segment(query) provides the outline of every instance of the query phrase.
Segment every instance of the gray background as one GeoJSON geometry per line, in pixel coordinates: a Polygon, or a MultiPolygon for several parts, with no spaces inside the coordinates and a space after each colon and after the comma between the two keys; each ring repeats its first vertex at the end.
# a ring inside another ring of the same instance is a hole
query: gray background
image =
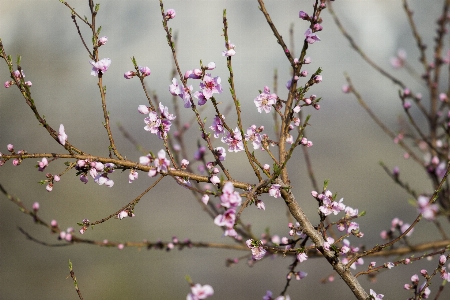
{"type": "MultiPolygon", "coordinates": [[[[190,288],[184,278],[188,273],[195,282],[213,285],[216,299],[261,299],[268,288],[276,294],[283,289],[290,259],[278,257],[265,260],[250,268],[243,262],[230,268],[225,267],[225,259],[247,254],[213,249],[194,249],[170,252],[129,248],[120,251],[85,245],[48,248],[29,241],[16,229],[20,226],[37,238],[52,243],[57,239],[40,227],[3,197],[0,203],[0,299],[78,299],[68,274],[67,261],[72,260],[84,299],[184,299],[190,288]]],[[[389,228],[392,218],[399,217],[411,223],[417,214],[415,208],[407,204],[409,197],[387,177],[377,162],[381,160],[391,167],[399,166],[403,177],[418,191],[432,192],[425,173],[410,160],[404,160],[402,151],[373,123],[352,96],[342,94],[343,73],[347,72],[372,108],[391,128],[398,129],[397,118],[402,112],[395,86],[372,70],[351,50],[336,28],[329,13],[325,10],[321,42],[311,45],[308,54],[314,62],[305,68],[311,73],[319,67],[323,68],[323,82],[310,91],[323,98],[320,111],[306,110],[312,114],[308,136],[314,144],[310,152],[318,181],[330,180],[329,189],[343,198],[346,204],[369,212],[359,220],[365,239],[351,241],[372,246],[380,242],[379,231],[389,228]]],[[[22,55],[22,64],[27,80],[33,81],[32,94],[40,111],[55,129],[63,122],[71,143],[92,154],[106,156],[108,142],[102,124],[101,105],[95,78],[90,75],[89,59],[79,40],[68,9],[57,1],[23,1],[2,2],[0,9],[0,36],[9,55],[22,55]]],[[[237,47],[233,62],[237,95],[241,102],[245,126],[264,125],[271,134],[271,116],[257,113],[252,100],[265,85],[273,87],[273,70],[279,69],[279,97],[286,98],[285,82],[289,79],[288,63],[258,8],[256,1],[165,1],[165,9],[174,8],[178,15],[168,23],[179,35],[178,57],[183,71],[198,67],[200,58],[205,63],[216,61],[217,68],[212,75],[222,77],[224,92],[216,99],[229,104],[226,63],[223,57],[222,10],[227,9],[230,39],[237,47]]],[[[161,24],[158,1],[109,1],[102,1],[97,21],[103,27],[102,34],[109,37],[108,43],[100,49],[100,58],[111,57],[112,65],[104,77],[113,132],[120,151],[129,158],[137,160],[140,155],[118,132],[116,124],[120,123],[147,148],[155,152],[162,148],[161,140],[143,130],[143,116],[137,113],[137,105],[147,103],[138,80],[123,80],[123,72],[133,69],[130,57],[135,56],[139,64],[149,66],[153,72],[146,80],[148,89],[156,92],[163,103],[171,107],[171,96],[168,92],[172,62],[161,24]]],[[[133,199],[153,181],[144,174],[133,184],[128,184],[127,175],[116,172],[111,176],[116,185],[111,189],[90,182],[85,186],[71,173],[64,176],[51,193],[36,183],[45,176],[34,169],[35,161],[26,160],[17,168],[8,163],[0,170],[0,181],[9,192],[19,197],[29,208],[35,200],[41,204],[40,216],[46,220],[57,219],[62,229],[75,225],[84,218],[95,220],[105,217],[133,199]]],[[[136,218],[108,222],[87,232],[84,237],[99,240],[106,239],[119,241],[168,240],[173,236],[200,241],[233,242],[221,237],[222,232],[201,209],[191,195],[168,178],[136,206],[136,218]]],[[[391,70],[389,59],[400,47],[407,50],[410,64],[418,67],[418,52],[414,45],[400,1],[348,1],[335,1],[334,6],[349,31],[364,50],[383,67],[391,70]]],[[[0,89],[0,152],[7,153],[6,145],[10,143],[29,152],[61,152],[61,148],[41,128],[16,89],[0,89]]],[[[310,275],[300,282],[292,282],[288,292],[292,299],[350,298],[352,294],[339,278],[324,286],[319,283],[320,279],[333,273],[331,267],[320,259],[309,259],[299,268],[310,275]]],[[[312,12],[312,1],[278,1],[266,2],[268,11],[281,34],[287,39],[290,24],[294,23],[297,55],[308,23],[298,19],[298,10],[312,12]]],[[[252,224],[255,233],[260,234],[269,226],[272,233],[284,236],[288,233],[284,204],[279,200],[265,196],[266,212],[251,207],[244,212],[243,219],[252,224]]],[[[371,288],[391,299],[411,296],[401,288],[422,267],[432,268],[435,264],[416,263],[410,266],[402,266],[379,275],[376,283],[360,278],[365,288],[371,288]]],[[[317,222],[316,202],[310,195],[311,188],[300,152],[289,167],[296,196],[310,218],[317,222]]],[[[443,1],[416,1],[411,2],[423,38],[429,45],[434,37],[435,21],[443,1]]],[[[226,163],[235,178],[243,180],[252,175],[241,154],[228,154],[226,163]]],[[[416,242],[428,241],[436,231],[424,221],[414,232],[416,242]]],[[[426,93],[404,70],[393,71],[416,91],[426,93]]],[[[82,15],[88,15],[87,1],[75,0],[69,2],[82,15]]],[[[198,138],[193,125],[189,138],[195,142],[188,146],[192,156],[198,138]]],[[[48,167],[48,172],[57,173],[63,170],[59,160],[48,167]]],[[[0,81],[10,80],[3,62],[0,68],[0,81]]],[[[191,117],[186,110],[179,117],[186,123],[191,117]]],[[[203,115],[213,119],[209,107],[203,115]]],[[[432,286],[433,292],[440,283],[437,279],[432,286]]],[[[261,155],[262,162],[270,163],[268,158],[261,155]]],[[[88,32],[84,26],[83,32],[89,41],[88,32]]],[[[389,260],[377,259],[378,265],[389,260]]]]}

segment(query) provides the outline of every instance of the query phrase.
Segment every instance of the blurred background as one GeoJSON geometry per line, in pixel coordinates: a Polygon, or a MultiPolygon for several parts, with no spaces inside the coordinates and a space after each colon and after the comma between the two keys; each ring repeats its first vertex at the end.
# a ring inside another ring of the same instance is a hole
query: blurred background
{"type": "MultiPolygon", "coordinates": [[[[212,249],[191,249],[167,251],[127,248],[121,250],[85,245],[62,247],[46,247],[28,240],[17,228],[22,228],[36,238],[49,243],[58,243],[57,238],[20,211],[2,195],[0,199],[0,299],[78,299],[69,275],[68,260],[72,261],[84,299],[184,299],[190,290],[184,275],[189,275],[194,282],[213,285],[216,299],[261,299],[268,289],[276,295],[283,289],[291,258],[269,258],[249,267],[244,260],[230,268],[225,266],[225,259],[239,257],[249,253],[212,249]]],[[[359,221],[364,239],[351,238],[352,243],[372,246],[383,242],[378,232],[389,229],[391,219],[398,217],[410,224],[417,215],[415,208],[408,204],[409,196],[391,181],[379,165],[380,160],[391,168],[398,166],[402,178],[420,192],[433,192],[425,173],[411,160],[403,160],[403,152],[376,126],[351,95],[342,94],[345,71],[369,105],[391,129],[398,130],[398,119],[402,112],[397,87],[373,70],[353,51],[334,25],[329,12],[322,12],[324,30],[318,34],[322,41],[309,46],[308,54],[313,62],[305,68],[311,74],[319,67],[323,68],[323,82],[309,91],[323,98],[320,110],[304,109],[311,116],[307,137],[315,144],[309,151],[318,183],[330,180],[329,189],[350,206],[368,212],[359,221]]],[[[90,75],[90,60],[79,38],[67,7],[57,1],[37,0],[18,0],[3,2],[0,9],[0,35],[7,53],[13,56],[22,55],[22,66],[27,80],[32,81],[32,95],[40,112],[56,130],[62,122],[72,144],[94,155],[108,156],[108,140],[102,125],[102,113],[96,78],[90,75]]],[[[286,99],[285,84],[290,77],[289,64],[258,7],[257,1],[204,0],[200,1],[164,1],[165,9],[174,8],[178,15],[168,23],[179,36],[178,57],[182,71],[199,67],[199,61],[217,63],[212,76],[221,76],[224,93],[216,97],[224,107],[232,101],[228,90],[226,60],[220,53],[225,49],[222,34],[222,12],[227,9],[230,41],[236,45],[236,54],[232,60],[237,94],[242,107],[244,127],[264,125],[269,136],[273,136],[272,116],[258,113],[252,101],[266,85],[273,88],[273,71],[278,70],[278,96],[286,99]]],[[[172,59],[161,23],[159,1],[127,1],[110,0],[101,2],[97,23],[102,26],[101,36],[108,36],[108,43],[100,48],[100,58],[111,58],[112,64],[104,78],[113,133],[119,150],[129,159],[138,160],[140,154],[118,131],[119,123],[147,149],[155,153],[163,147],[161,140],[144,130],[144,117],[136,109],[147,102],[138,79],[125,80],[122,73],[134,69],[130,59],[134,55],[139,65],[151,67],[152,73],[144,82],[172,112],[172,97],[167,90],[171,80],[172,59]]],[[[116,184],[111,189],[94,183],[82,184],[73,172],[66,173],[50,194],[38,182],[46,176],[34,168],[36,161],[26,160],[16,168],[9,162],[0,169],[0,183],[29,207],[36,201],[40,203],[39,215],[46,221],[57,220],[61,228],[73,227],[84,218],[94,221],[106,217],[133,199],[154,181],[142,173],[137,181],[129,185],[127,173],[114,172],[111,177],[116,184]]],[[[167,177],[149,194],[144,197],[135,209],[136,217],[109,221],[84,234],[84,238],[116,241],[169,240],[174,236],[195,241],[232,243],[203,211],[191,194],[167,177]]],[[[426,90],[403,70],[393,70],[389,61],[401,47],[408,53],[408,62],[421,73],[417,51],[400,1],[382,0],[334,1],[334,7],[345,26],[365,52],[382,67],[393,72],[427,101],[426,90]]],[[[6,145],[10,143],[31,153],[63,151],[38,123],[16,88],[0,89],[0,152],[7,153],[6,145]]],[[[292,282],[288,292],[292,299],[347,299],[353,296],[341,279],[321,286],[320,280],[333,273],[331,267],[321,259],[309,259],[299,269],[310,274],[304,280],[292,282]]],[[[293,23],[295,35],[295,57],[299,55],[308,23],[298,18],[300,9],[311,14],[313,1],[266,1],[266,7],[279,31],[288,43],[289,29],[293,23]]],[[[372,283],[366,278],[359,278],[363,285],[385,295],[387,299],[406,298],[411,294],[402,287],[422,268],[432,269],[436,264],[421,262],[384,272],[372,283]]],[[[259,236],[268,228],[273,235],[288,236],[284,204],[281,200],[265,196],[266,211],[260,211],[253,206],[245,210],[242,217],[259,236]]],[[[309,195],[312,189],[299,148],[289,167],[294,194],[313,223],[318,221],[316,201],[309,195]]],[[[415,1],[410,1],[422,37],[431,50],[435,26],[443,1],[415,1]]],[[[248,180],[253,174],[243,154],[227,154],[226,166],[237,180],[248,180]]],[[[437,235],[435,228],[422,221],[413,234],[414,243],[424,242],[437,235]]],[[[191,163],[199,138],[195,123],[187,136],[191,163]]],[[[69,4],[81,15],[89,16],[88,1],[70,0],[69,4]]],[[[50,164],[46,171],[55,174],[65,169],[61,160],[50,164]]],[[[8,69],[3,61],[0,65],[1,82],[9,80],[8,69]]],[[[191,110],[182,110],[181,119],[183,123],[191,121],[191,110]]],[[[202,115],[212,122],[212,107],[207,107],[202,115]]],[[[87,42],[90,38],[88,29],[78,21],[87,42]]],[[[397,258],[374,259],[378,265],[397,258]]],[[[272,164],[267,156],[260,155],[262,163],[272,164]]],[[[437,279],[430,288],[435,292],[440,283],[437,279]]],[[[226,118],[232,125],[235,118],[232,113],[226,118]]]]}

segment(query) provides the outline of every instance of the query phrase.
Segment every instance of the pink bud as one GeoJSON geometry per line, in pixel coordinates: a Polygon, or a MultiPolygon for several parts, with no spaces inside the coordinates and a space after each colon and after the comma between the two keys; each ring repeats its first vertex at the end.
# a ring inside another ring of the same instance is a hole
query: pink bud
{"type": "Polygon", "coordinates": [[[38,202],[34,202],[32,207],[35,212],[37,212],[38,211],[40,206],[38,202]]]}
{"type": "Polygon", "coordinates": [[[315,31],[320,31],[324,28],[320,25],[322,24],[317,23],[313,25],[314,32],[315,31]]]}
{"type": "Polygon", "coordinates": [[[209,62],[211,63],[208,63],[207,69],[210,70],[214,70],[216,67],[215,63],[213,62],[209,62]]]}
{"type": "Polygon", "coordinates": [[[411,102],[407,100],[405,102],[404,100],[403,106],[405,110],[406,108],[406,110],[410,108],[411,106],[411,102]]]}
{"type": "Polygon", "coordinates": [[[319,83],[322,82],[322,76],[320,75],[316,75],[313,80],[314,80],[315,83],[319,83]]]}
{"type": "Polygon", "coordinates": [[[20,163],[20,161],[18,159],[14,159],[12,162],[12,163],[14,166],[18,166],[20,163]]]}
{"type": "Polygon", "coordinates": [[[309,20],[309,17],[307,13],[303,11],[300,11],[299,14],[299,18],[300,18],[304,20],[309,20]]]}
{"type": "Polygon", "coordinates": [[[99,38],[98,42],[98,46],[100,46],[105,45],[108,40],[108,37],[106,36],[102,36],[104,37],[99,38]]]}
{"type": "Polygon", "coordinates": [[[139,67],[139,70],[144,77],[149,76],[151,73],[151,71],[149,67],[145,66],[143,67],[139,67]]]}
{"type": "Polygon", "coordinates": [[[7,147],[8,151],[13,152],[14,150],[14,146],[12,144],[8,144],[7,147]]]}
{"type": "Polygon", "coordinates": [[[207,205],[207,204],[209,200],[209,196],[206,194],[204,194],[201,199],[204,204],[207,205]]]}
{"type": "Polygon", "coordinates": [[[12,81],[7,81],[4,83],[4,87],[6,88],[8,88],[14,83],[12,81]]]}
{"type": "Polygon", "coordinates": [[[49,192],[51,192],[53,188],[53,184],[51,183],[50,183],[46,186],[46,190],[49,192]]]}
{"type": "Polygon", "coordinates": [[[305,70],[303,70],[300,74],[301,77],[306,77],[308,74],[309,73],[305,70]]]}
{"type": "Polygon", "coordinates": [[[136,74],[132,71],[128,71],[124,73],[124,78],[126,79],[130,79],[134,77],[135,75],[136,74]]]}
{"type": "Polygon", "coordinates": [[[446,263],[447,259],[445,255],[441,255],[439,259],[439,263],[442,265],[444,265],[446,263]]]}
{"type": "Polygon", "coordinates": [[[176,14],[175,10],[173,9],[169,9],[166,11],[165,18],[169,20],[175,18],[176,14]]]}
{"type": "Polygon", "coordinates": [[[55,228],[58,227],[58,224],[56,220],[52,220],[51,222],[51,226],[55,228]]]}
{"type": "Polygon", "coordinates": [[[138,108],[139,113],[144,114],[149,114],[150,112],[150,111],[149,107],[148,107],[144,105],[139,105],[138,108]]]}

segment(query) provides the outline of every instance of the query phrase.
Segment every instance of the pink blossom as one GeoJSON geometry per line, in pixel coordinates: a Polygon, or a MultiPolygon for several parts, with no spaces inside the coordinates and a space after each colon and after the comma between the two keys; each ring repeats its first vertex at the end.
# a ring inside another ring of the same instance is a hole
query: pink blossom
{"type": "Polygon", "coordinates": [[[346,216],[349,217],[356,217],[358,214],[358,209],[354,209],[348,206],[345,209],[346,216]]]}
{"type": "Polygon", "coordinates": [[[299,272],[295,272],[295,274],[296,280],[300,280],[304,278],[308,275],[306,272],[300,271],[299,272]]]}
{"type": "Polygon", "coordinates": [[[59,142],[64,146],[68,137],[65,132],[64,126],[65,125],[61,124],[60,125],[58,136],[59,142]]]}
{"type": "Polygon", "coordinates": [[[135,72],[131,71],[128,71],[124,73],[124,78],[126,79],[130,79],[134,77],[136,75],[135,72]]]}
{"type": "Polygon", "coordinates": [[[257,128],[256,125],[251,125],[247,130],[247,132],[245,136],[245,140],[247,141],[251,141],[254,149],[257,150],[261,148],[261,137],[260,132],[263,131],[259,129],[261,128],[257,128]]]}
{"type": "Polygon", "coordinates": [[[319,83],[322,82],[322,76],[320,75],[315,75],[313,79],[315,83],[319,83]]]}
{"type": "Polygon", "coordinates": [[[374,297],[374,299],[383,299],[384,295],[382,294],[376,294],[376,292],[371,289],[370,290],[370,296],[374,297]]]}
{"type": "Polygon", "coordinates": [[[4,87],[7,88],[11,87],[10,86],[14,84],[14,82],[12,81],[7,81],[4,83],[4,87]]]}
{"type": "Polygon", "coordinates": [[[139,66],[139,70],[144,77],[149,76],[150,76],[151,72],[150,68],[146,66],[143,67],[139,66]]]}
{"type": "Polygon", "coordinates": [[[298,253],[297,256],[298,261],[301,262],[306,261],[308,257],[306,254],[307,253],[302,252],[300,253],[298,253]]]}
{"type": "Polygon", "coordinates": [[[345,205],[342,203],[343,199],[343,197],[339,202],[335,201],[332,201],[329,197],[325,196],[324,196],[322,202],[323,200],[323,205],[320,206],[319,209],[325,216],[327,216],[333,213],[335,215],[336,215],[341,211],[345,209],[345,205]]]}
{"type": "Polygon", "coordinates": [[[196,284],[191,286],[191,293],[187,295],[187,296],[186,300],[198,300],[205,299],[214,294],[214,292],[213,288],[209,285],[204,285],[196,284]]]}
{"type": "Polygon", "coordinates": [[[218,147],[213,149],[215,150],[219,160],[222,161],[224,161],[226,157],[226,152],[225,148],[221,147],[218,147]]]}
{"type": "Polygon", "coordinates": [[[157,172],[163,173],[167,173],[168,172],[168,168],[170,164],[170,160],[166,159],[166,154],[164,150],[162,148],[158,153],[158,157],[159,158],[155,159],[154,164],[156,168],[157,172]]]}
{"type": "Polygon", "coordinates": [[[206,194],[204,194],[201,199],[204,204],[205,204],[206,206],[209,201],[209,196],[206,194]]]}
{"type": "MultiPolygon", "coordinates": [[[[219,135],[224,133],[224,127],[221,119],[216,115],[213,120],[212,126],[208,127],[214,131],[214,137],[217,138],[219,137],[219,135]]],[[[224,118],[223,115],[222,117],[224,118]]]]}
{"type": "Polygon", "coordinates": [[[225,42],[225,46],[227,50],[226,50],[222,52],[222,56],[228,56],[226,57],[233,56],[237,53],[236,52],[234,49],[235,49],[235,45],[233,44],[229,41],[226,43],[225,42]]]}
{"type": "Polygon", "coordinates": [[[326,250],[330,250],[331,245],[336,241],[331,237],[327,237],[326,241],[324,243],[324,247],[326,250]]]}
{"type": "Polygon", "coordinates": [[[264,202],[258,199],[256,202],[256,205],[258,209],[260,209],[265,210],[265,206],[264,202]]]}
{"type": "Polygon", "coordinates": [[[130,170],[129,179],[129,183],[131,183],[138,178],[138,172],[134,170],[130,170]]]}
{"type": "Polygon", "coordinates": [[[209,64],[208,62],[207,68],[208,70],[212,70],[216,68],[216,64],[214,62],[210,62],[209,64]]]}
{"type": "Polygon", "coordinates": [[[236,213],[234,208],[230,208],[222,214],[217,215],[214,220],[214,224],[215,224],[218,226],[225,226],[228,228],[233,228],[236,218],[236,213]]]}
{"type": "Polygon", "coordinates": [[[244,149],[244,144],[243,146],[241,131],[240,133],[239,128],[236,127],[233,133],[228,132],[226,136],[221,139],[223,143],[225,143],[229,146],[228,151],[231,152],[236,152],[243,151],[244,149]]]}
{"type": "Polygon", "coordinates": [[[201,106],[205,104],[206,104],[207,100],[207,99],[204,94],[200,91],[196,91],[193,95],[197,100],[198,98],[198,105],[201,106]]]}
{"type": "Polygon", "coordinates": [[[15,70],[13,73],[13,75],[17,80],[21,80],[20,79],[25,77],[25,75],[22,69],[20,72],[19,70],[15,70]]]}
{"type": "Polygon", "coordinates": [[[104,74],[108,69],[111,63],[111,59],[107,58],[105,58],[96,62],[92,61],[90,63],[93,67],[91,73],[91,75],[96,76],[101,73],[104,74]]]}
{"type": "Polygon", "coordinates": [[[403,67],[406,60],[407,54],[405,50],[401,49],[399,49],[397,53],[396,57],[392,57],[390,61],[391,65],[394,69],[398,69],[403,67]]]}
{"type": "Polygon", "coordinates": [[[220,182],[220,180],[218,176],[214,175],[210,177],[210,182],[214,184],[219,184],[220,182]]]}
{"type": "Polygon", "coordinates": [[[159,128],[161,124],[161,120],[158,116],[156,112],[152,111],[149,113],[149,117],[147,117],[143,120],[146,124],[147,125],[143,128],[147,131],[150,131],[151,133],[156,134],[159,132],[159,128]]]}
{"type": "Polygon", "coordinates": [[[38,171],[42,171],[41,172],[48,166],[48,162],[47,158],[43,157],[41,161],[38,161],[38,171]]]}
{"type": "Polygon", "coordinates": [[[421,213],[424,218],[428,220],[434,220],[438,211],[439,211],[439,208],[437,204],[430,204],[429,202],[429,198],[425,196],[419,196],[417,202],[418,207],[417,208],[419,213],[421,213]]]}
{"type": "Polygon", "coordinates": [[[221,78],[220,77],[216,77],[212,78],[210,74],[206,74],[203,79],[203,82],[200,83],[200,88],[202,89],[202,93],[206,99],[210,99],[214,93],[218,93],[218,94],[222,93],[222,88],[220,84],[221,80],[221,78]]]}
{"type": "Polygon", "coordinates": [[[314,32],[313,34],[311,28],[308,28],[306,32],[304,33],[306,42],[310,44],[312,44],[317,41],[320,41],[320,39],[314,32]]]}
{"type": "Polygon", "coordinates": [[[261,246],[257,246],[259,247],[255,247],[251,248],[252,256],[253,259],[256,260],[261,260],[265,255],[267,251],[261,246]]]}
{"type": "Polygon", "coordinates": [[[167,20],[174,19],[176,15],[176,13],[174,9],[168,9],[165,14],[165,17],[167,20]]]}
{"type": "Polygon", "coordinates": [[[100,46],[105,45],[108,40],[108,37],[106,36],[104,36],[98,39],[98,46],[100,46]]]}
{"type": "Polygon", "coordinates": [[[220,196],[221,204],[223,207],[228,208],[232,208],[240,206],[242,202],[242,199],[238,192],[234,190],[234,186],[233,186],[232,182],[228,181],[223,186],[222,191],[222,195],[220,196]]]}
{"type": "Polygon", "coordinates": [[[281,185],[279,184],[272,184],[269,190],[269,195],[273,197],[277,198],[281,197],[281,190],[280,192],[281,185]]]}
{"type": "Polygon", "coordinates": [[[265,86],[263,92],[254,99],[254,102],[257,108],[260,113],[264,110],[267,114],[271,111],[272,107],[276,102],[277,98],[277,94],[271,94],[270,91],[269,87],[265,86]]]}

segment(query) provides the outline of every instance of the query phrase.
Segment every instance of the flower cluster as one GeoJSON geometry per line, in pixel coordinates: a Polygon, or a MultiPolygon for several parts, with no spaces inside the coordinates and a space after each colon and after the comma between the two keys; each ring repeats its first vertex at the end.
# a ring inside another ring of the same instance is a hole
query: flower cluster
{"type": "Polygon", "coordinates": [[[146,125],[144,128],[145,130],[157,135],[161,139],[166,138],[171,126],[172,121],[177,117],[169,113],[168,108],[161,103],[159,103],[159,107],[160,113],[159,115],[154,111],[144,105],[140,105],[137,110],[142,114],[148,114],[149,116],[144,119],[146,125]]]}
{"type": "Polygon", "coordinates": [[[354,209],[350,207],[345,205],[342,197],[339,201],[335,201],[331,191],[327,190],[319,194],[318,192],[314,191],[311,192],[312,196],[318,200],[319,204],[319,212],[325,216],[334,215],[338,215],[340,212],[345,211],[346,215],[341,219],[337,222],[337,228],[339,231],[343,231],[347,229],[347,233],[352,234],[355,236],[360,238],[364,235],[359,228],[359,224],[353,221],[352,220],[358,217],[358,209],[354,209]]]}
{"type": "MultiPolygon", "coordinates": [[[[25,76],[25,75],[22,69],[20,72],[19,70],[15,70],[12,74],[15,80],[19,81],[20,83],[22,77],[23,79],[25,76]]],[[[15,81],[14,80],[10,80],[5,82],[4,85],[5,88],[9,88],[11,85],[15,85],[15,81]]],[[[31,81],[25,81],[24,84],[29,87],[33,86],[32,85],[31,81]]]]}
{"type": "Polygon", "coordinates": [[[173,96],[177,96],[183,99],[185,108],[191,107],[191,93],[198,101],[198,105],[202,106],[215,94],[219,94],[223,92],[221,84],[221,78],[217,76],[218,77],[212,77],[211,74],[204,74],[204,70],[213,70],[215,67],[215,63],[211,62],[205,67],[201,70],[199,69],[189,70],[184,74],[185,79],[191,78],[192,79],[202,79],[199,85],[201,89],[192,94],[193,89],[192,85],[181,88],[178,84],[177,78],[172,78],[172,83],[169,87],[169,91],[173,96]]]}
{"type": "Polygon", "coordinates": [[[89,173],[96,183],[100,185],[104,185],[110,187],[114,186],[114,182],[107,176],[114,171],[116,166],[112,163],[108,163],[104,164],[100,162],[91,161],[87,159],[85,160],[78,160],[75,168],[77,171],[77,175],[79,175],[82,182],[86,184],[88,182],[88,178],[87,174],[89,173]]]}
{"type": "MultiPolygon", "coordinates": [[[[391,240],[404,233],[410,226],[410,224],[402,222],[404,221],[398,218],[394,218],[391,222],[391,226],[389,231],[384,230],[380,233],[381,239],[382,237],[385,241],[391,240]]],[[[413,227],[406,235],[407,237],[412,235],[414,229],[413,227]]]]}
{"type": "Polygon", "coordinates": [[[253,260],[261,260],[265,255],[267,251],[264,248],[262,242],[258,240],[248,239],[246,242],[247,247],[251,250],[253,260]]]}
{"type": "MultiPolygon", "coordinates": [[[[142,77],[146,77],[151,75],[151,71],[149,67],[145,66],[138,66],[138,69],[140,73],[141,78],[142,77]]],[[[139,75],[139,73],[132,71],[128,71],[124,73],[124,78],[126,79],[130,79],[134,77],[139,75]]]]}
{"type": "Polygon", "coordinates": [[[140,164],[147,166],[151,166],[150,165],[152,162],[154,165],[150,170],[148,173],[148,176],[153,177],[157,175],[159,173],[167,173],[170,165],[170,161],[166,157],[166,153],[162,148],[158,153],[157,158],[152,157],[151,155],[143,156],[140,157],[140,164]]]}
{"type": "Polygon", "coordinates": [[[230,182],[226,182],[223,186],[222,190],[222,194],[220,197],[221,202],[221,206],[227,210],[222,214],[217,215],[215,219],[214,218],[214,223],[219,226],[225,226],[226,228],[225,232],[225,236],[230,236],[238,238],[238,235],[234,228],[234,226],[236,219],[236,208],[240,206],[242,202],[242,198],[237,191],[234,191],[234,185],[230,182]]]}

